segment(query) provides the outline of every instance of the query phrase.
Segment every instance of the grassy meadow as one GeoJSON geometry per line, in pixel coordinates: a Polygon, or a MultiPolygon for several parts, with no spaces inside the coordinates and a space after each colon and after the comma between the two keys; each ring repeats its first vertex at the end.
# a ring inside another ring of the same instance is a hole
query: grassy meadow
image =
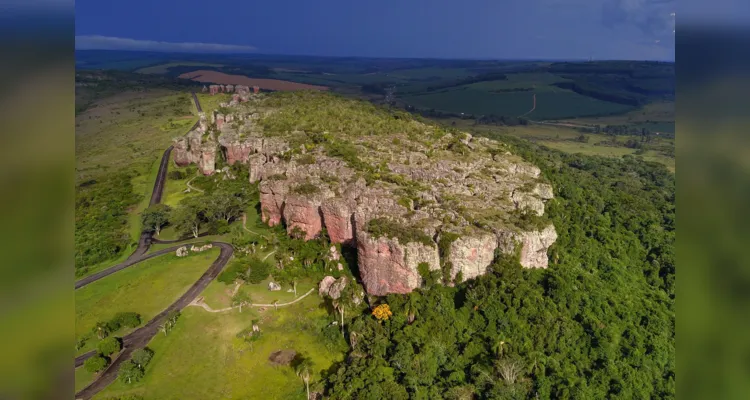
{"type": "Polygon", "coordinates": [[[184,399],[191,398],[214,399],[305,399],[304,385],[290,366],[273,366],[268,360],[270,353],[279,350],[290,349],[307,354],[314,361],[312,387],[321,380],[321,372],[343,359],[346,346],[335,327],[325,328],[333,319],[321,305],[322,301],[316,293],[289,307],[263,310],[244,308],[242,313],[236,310],[222,313],[210,313],[198,307],[186,307],[176,326],[167,336],[159,334],[147,346],[156,352],[142,381],[132,385],[127,385],[117,381],[97,395],[95,400],[130,394],[143,396],[144,400],[184,399]],[[239,332],[252,326],[253,320],[258,320],[262,335],[258,341],[248,342],[236,337],[239,332]],[[331,339],[324,339],[320,331],[332,328],[331,339]]]}
{"type": "MultiPolygon", "coordinates": [[[[183,294],[206,270],[219,254],[219,249],[215,248],[201,253],[192,253],[188,256],[180,258],[171,253],[138,264],[83,287],[75,291],[75,305],[76,309],[75,330],[76,340],[89,336],[85,348],[79,349],[81,353],[95,347],[96,337],[90,334],[97,322],[110,320],[117,312],[138,312],[144,323],[160,312],[183,294]]],[[[114,335],[119,336],[128,333],[122,330],[114,335]]]]}

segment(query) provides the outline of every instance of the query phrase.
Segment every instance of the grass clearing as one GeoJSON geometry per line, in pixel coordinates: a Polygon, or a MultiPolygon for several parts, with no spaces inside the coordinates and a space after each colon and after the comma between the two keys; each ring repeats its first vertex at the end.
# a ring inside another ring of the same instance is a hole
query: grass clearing
{"type": "MultiPolygon", "coordinates": [[[[282,290],[273,292],[268,290],[268,283],[276,280],[269,278],[257,284],[247,284],[241,285],[239,291],[246,293],[251,297],[252,303],[267,304],[272,304],[276,299],[280,304],[293,301],[304,294],[311,289],[317,287],[317,283],[310,279],[303,279],[297,282],[297,296],[292,292],[287,291],[292,289],[291,285],[282,284],[282,290]]],[[[231,306],[231,299],[235,286],[234,284],[230,285],[214,280],[202,293],[205,303],[214,309],[226,308],[231,306]]]]}
{"type": "Polygon", "coordinates": [[[590,125],[629,125],[641,128],[645,128],[653,132],[658,132],[675,133],[675,102],[659,102],[649,104],[645,106],[621,115],[616,115],[600,117],[580,118],[569,119],[563,122],[590,125]]]}
{"type": "MultiPolygon", "coordinates": [[[[204,252],[180,258],[172,254],[163,255],[128,268],[83,287],[75,292],[76,319],[75,324],[76,339],[80,339],[90,333],[97,322],[110,320],[117,312],[133,311],[139,313],[143,322],[148,321],[182,295],[206,270],[219,254],[219,249],[215,248],[204,252]]],[[[94,338],[86,342],[95,342],[94,338]]],[[[120,335],[128,332],[119,332],[120,335]]]]}
{"type": "Polygon", "coordinates": [[[306,353],[314,362],[312,383],[320,380],[322,370],[327,370],[334,362],[343,360],[345,348],[327,346],[321,338],[319,330],[333,320],[321,306],[322,300],[315,294],[298,303],[275,311],[271,308],[261,312],[256,309],[243,309],[242,314],[235,310],[224,313],[210,313],[198,307],[187,307],[173,331],[166,336],[159,334],[147,346],[155,351],[154,358],[147,368],[145,378],[137,384],[127,385],[117,381],[97,395],[95,399],[132,394],[140,395],[147,399],[181,399],[192,398],[215,399],[305,399],[304,385],[289,366],[272,366],[267,359],[275,350],[290,349],[306,353]],[[258,319],[262,334],[259,340],[249,343],[237,338],[235,334],[251,326],[253,319],[258,319]]]}

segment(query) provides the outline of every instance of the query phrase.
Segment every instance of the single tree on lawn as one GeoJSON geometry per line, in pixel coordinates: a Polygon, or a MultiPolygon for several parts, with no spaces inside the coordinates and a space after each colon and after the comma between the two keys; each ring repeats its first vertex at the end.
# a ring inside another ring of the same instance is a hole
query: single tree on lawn
{"type": "Polygon", "coordinates": [[[252,301],[250,296],[245,292],[241,290],[239,290],[232,298],[232,306],[235,307],[239,307],[240,314],[242,311],[242,307],[251,303],[252,301]]]}
{"type": "Polygon", "coordinates": [[[127,360],[120,368],[119,376],[122,382],[129,384],[140,381],[144,377],[144,372],[136,363],[131,360],[127,360]]]}
{"type": "Polygon", "coordinates": [[[109,363],[108,359],[100,355],[96,355],[85,360],[84,364],[84,368],[89,372],[93,373],[98,372],[105,368],[109,363]]]}
{"type": "Polygon", "coordinates": [[[304,355],[300,354],[299,353],[293,362],[293,365],[296,375],[302,379],[306,386],[307,398],[309,400],[310,398],[309,384],[311,379],[312,373],[313,364],[312,360],[304,355]]]}
{"type": "Polygon", "coordinates": [[[275,299],[273,301],[274,308],[275,306],[275,311],[277,311],[278,304],[279,300],[275,299]]]}
{"type": "Polygon", "coordinates": [[[168,223],[171,211],[170,207],[164,204],[154,204],[156,205],[149,206],[141,215],[143,230],[147,232],[156,232],[157,237],[158,236],[162,227],[168,223]]]}

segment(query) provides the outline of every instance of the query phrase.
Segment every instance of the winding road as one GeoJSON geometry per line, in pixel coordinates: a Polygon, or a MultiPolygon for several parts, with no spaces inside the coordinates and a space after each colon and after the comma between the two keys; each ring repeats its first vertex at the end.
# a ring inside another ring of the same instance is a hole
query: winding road
{"type": "MultiPolygon", "coordinates": [[[[220,248],[220,253],[218,257],[198,280],[179,298],[173,303],[140,328],[122,338],[123,350],[103,372],[89,385],[74,395],[76,399],[89,399],[114,381],[122,363],[130,359],[131,354],[136,350],[145,347],[158,332],[158,327],[165,322],[169,313],[180,310],[192,303],[211,281],[218,276],[233,254],[233,247],[228,243],[212,241],[212,244],[220,248]]],[[[84,278],[75,283],[75,289],[81,288],[91,283],[136,264],[152,258],[176,251],[180,245],[160,250],[146,255],[152,243],[178,243],[183,241],[162,241],[152,238],[152,233],[142,233],[137,248],[124,262],[84,278]]],[[[169,146],[163,154],[149,204],[153,205],[161,202],[172,146],[169,146]]],[[[82,366],[85,360],[95,355],[97,351],[93,350],[75,358],[75,368],[82,366]]],[[[201,106],[195,93],[191,93],[198,112],[202,112],[201,106]]],[[[197,121],[191,130],[198,126],[197,121]]]]}

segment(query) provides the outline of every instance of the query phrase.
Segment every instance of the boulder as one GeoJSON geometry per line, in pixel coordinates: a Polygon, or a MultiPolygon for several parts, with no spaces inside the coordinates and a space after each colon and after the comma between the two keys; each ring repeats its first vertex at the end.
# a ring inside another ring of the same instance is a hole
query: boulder
{"type": "Polygon", "coordinates": [[[340,298],[343,291],[348,284],[348,280],[346,277],[342,276],[333,283],[330,287],[328,292],[328,296],[333,299],[336,300],[340,298]]]}
{"type": "Polygon", "coordinates": [[[261,154],[253,154],[248,156],[247,162],[249,166],[249,182],[254,183],[258,182],[261,178],[263,173],[263,167],[266,161],[265,155],[261,154]]]}
{"type": "Polygon", "coordinates": [[[271,291],[279,291],[281,290],[281,286],[277,283],[273,282],[269,282],[268,286],[268,290],[271,291]]]}
{"type": "Polygon", "coordinates": [[[176,256],[181,257],[187,256],[189,254],[188,250],[186,246],[182,246],[176,250],[176,256]]]}
{"type": "Polygon", "coordinates": [[[331,286],[336,280],[333,276],[325,276],[321,281],[319,284],[319,295],[322,297],[328,296],[329,291],[331,286]]]}

